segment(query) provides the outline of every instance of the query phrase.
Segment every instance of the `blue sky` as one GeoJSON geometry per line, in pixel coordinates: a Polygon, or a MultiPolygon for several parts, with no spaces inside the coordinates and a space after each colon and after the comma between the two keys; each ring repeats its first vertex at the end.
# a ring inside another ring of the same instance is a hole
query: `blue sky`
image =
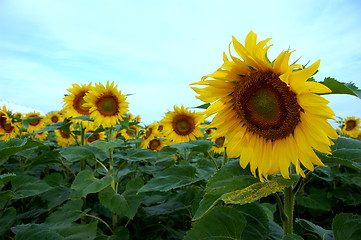
{"type": "MultiPolygon", "coordinates": [[[[272,38],[269,55],[272,59],[283,50],[290,48],[296,50],[293,54],[294,60],[300,57],[299,63],[304,64],[321,59],[321,65],[315,79],[320,81],[329,76],[344,82],[353,82],[361,88],[361,49],[358,42],[361,38],[361,1],[320,0],[288,1],[194,0],[136,0],[132,1],[112,0],[96,1],[90,0],[0,0],[0,101],[17,104],[46,113],[50,111],[61,109],[64,95],[73,83],[104,83],[108,80],[114,81],[125,94],[134,94],[128,97],[131,113],[141,115],[145,124],[160,120],[168,110],[172,110],[173,106],[183,104],[189,108],[202,104],[196,97],[189,84],[216,70],[222,64],[222,53],[226,51],[233,35],[243,42],[246,35],[251,30],[258,34],[258,39],[272,38]]],[[[351,96],[340,95],[326,97],[331,101],[330,105],[338,116],[345,117],[353,115],[361,117],[361,100],[351,96]]]]}

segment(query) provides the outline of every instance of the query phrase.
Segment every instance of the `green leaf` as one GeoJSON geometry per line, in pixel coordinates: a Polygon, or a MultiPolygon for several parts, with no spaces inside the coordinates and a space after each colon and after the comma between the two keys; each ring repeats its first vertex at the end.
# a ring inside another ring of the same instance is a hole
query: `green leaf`
{"type": "Polygon", "coordinates": [[[30,240],[43,239],[60,240],[64,240],[64,238],[59,234],[52,230],[45,224],[25,224],[21,225],[18,225],[10,229],[16,234],[16,240],[30,240]]]}
{"type": "Polygon", "coordinates": [[[331,204],[330,199],[327,198],[327,192],[325,191],[319,190],[319,192],[310,194],[300,193],[296,196],[296,204],[308,208],[325,211],[330,211],[331,209],[331,204]]]}
{"type": "Polygon", "coordinates": [[[269,221],[268,217],[262,207],[258,202],[253,202],[253,203],[242,205],[238,205],[234,206],[234,208],[241,212],[242,212],[245,217],[247,223],[245,228],[242,234],[242,239],[267,239],[268,236],[270,231],[269,226],[269,221]]]}
{"type": "Polygon", "coordinates": [[[359,170],[361,170],[361,141],[357,139],[350,138],[344,137],[340,137],[336,140],[334,140],[335,144],[335,145],[331,147],[332,151],[332,155],[328,155],[321,153],[317,152],[317,154],[323,162],[335,163],[340,164],[347,167],[353,168],[359,170]]]}
{"type": "Polygon", "coordinates": [[[34,147],[40,146],[44,145],[40,142],[29,139],[25,139],[13,138],[8,141],[0,141],[0,166],[4,163],[7,158],[17,153],[34,147]]]}
{"type": "Polygon", "coordinates": [[[64,202],[70,198],[71,190],[71,189],[65,187],[57,186],[50,190],[41,194],[40,197],[45,201],[48,203],[48,209],[51,209],[62,204],[64,202]]]}
{"type": "Polygon", "coordinates": [[[10,181],[15,177],[16,177],[16,174],[10,173],[4,173],[6,174],[1,174],[0,177],[0,183],[4,184],[4,185],[10,181]]]}
{"type": "Polygon", "coordinates": [[[111,149],[114,148],[121,146],[125,143],[124,142],[122,139],[116,139],[115,141],[111,141],[109,142],[101,140],[97,140],[90,143],[89,146],[95,147],[102,150],[102,151],[107,152],[111,149]]]}
{"type": "Polygon", "coordinates": [[[188,231],[184,239],[185,240],[194,240],[225,239],[240,240],[244,229],[246,225],[246,221],[243,214],[231,208],[222,206],[218,206],[208,213],[202,218],[193,223],[191,230],[188,231]]]}
{"type": "Polygon", "coordinates": [[[249,170],[241,168],[239,164],[238,160],[229,160],[229,162],[220,169],[208,182],[205,190],[205,194],[199,205],[199,207],[194,215],[193,220],[199,219],[220,201],[223,194],[231,192],[242,189],[256,182],[260,181],[252,175],[249,170]]]}
{"type": "Polygon", "coordinates": [[[53,124],[45,127],[45,128],[38,130],[31,134],[33,135],[48,131],[49,132],[59,129],[70,128],[68,127],[72,124],[69,122],[64,121],[62,122],[55,123],[53,124]]]}
{"type": "Polygon", "coordinates": [[[167,148],[174,148],[180,151],[184,151],[185,149],[189,149],[193,151],[206,152],[210,151],[209,150],[214,144],[212,141],[208,140],[196,140],[192,141],[174,144],[167,146],[167,148]]]}
{"type": "Polygon", "coordinates": [[[105,188],[110,185],[113,180],[113,177],[109,175],[104,176],[103,178],[99,179],[95,177],[93,171],[89,170],[84,170],[80,172],[79,172],[73,182],[71,186],[71,188],[75,191],[74,195],[77,196],[81,197],[85,196],[90,193],[95,193],[99,192],[105,188]]]}
{"type": "Polygon", "coordinates": [[[109,156],[103,151],[102,151],[98,148],[87,145],[83,145],[85,146],[72,146],[64,148],[60,151],[60,154],[67,160],[71,162],[75,162],[83,160],[83,159],[88,160],[94,160],[98,159],[103,160],[107,158],[109,156]]]}
{"type": "Polygon", "coordinates": [[[80,198],[75,200],[70,200],[67,202],[61,207],[56,211],[49,215],[45,221],[45,223],[52,223],[56,224],[63,223],[69,223],[73,222],[77,220],[89,211],[89,210],[82,211],[83,202],[80,198]]]}
{"type": "Polygon", "coordinates": [[[49,228],[58,233],[66,239],[77,240],[91,239],[95,239],[97,231],[97,223],[99,222],[91,222],[93,223],[86,224],[66,223],[60,223],[49,225],[49,228]]]}
{"type": "Polygon", "coordinates": [[[307,220],[303,219],[296,219],[295,222],[297,223],[304,229],[308,232],[316,233],[322,240],[333,240],[333,233],[331,230],[327,230],[307,220]]]}
{"type": "Polygon", "coordinates": [[[359,98],[361,98],[361,91],[358,87],[353,84],[355,83],[348,83],[340,82],[333,78],[328,77],[326,78],[325,78],[323,82],[320,82],[332,90],[332,94],[347,94],[355,96],[359,98]]]}
{"type": "Polygon", "coordinates": [[[176,166],[165,169],[164,171],[157,174],[140,189],[139,192],[160,191],[168,191],[172,189],[178,188],[192,184],[200,180],[196,175],[196,169],[191,166],[176,166]]]}
{"type": "Polygon", "coordinates": [[[335,240],[356,240],[360,239],[361,233],[361,216],[359,215],[348,213],[341,213],[336,216],[333,220],[332,227],[334,234],[335,240]]]}
{"type": "Polygon", "coordinates": [[[289,234],[285,236],[281,239],[284,240],[302,240],[304,239],[300,236],[295,234],[289,234]]]}
{"type": "Polygon", "coordinates": [[[0,236],[4,236],[4,233],[9,230],[14,223],[16,219],[16,209],[13,207],[9,207],[11,208],[6,208],[5,210],[0,212],[0,236]]]}
{"type": "Polygon", "coordinates": [[[14,196],[14,193],[12,191],[8,190],[6,191],[1,191],[0,194],[0,209],[3,209],[6,205],[9,200],[14,196]]]}
{"type": "Polygon", "coordinates": [[[61,163],[61,161],[59,157],[59,152],[55,151],[48,151],[44,153],[35,158],[31,159],[26,166],[32,168],[36,166],[49,164],[52,163],[61,163]]]}
{"type": "Polygon", "coordinates": [[[206,103],[195,107],[194,108],[206,109],[212,104],[208,103],[206,103]]]}
{"type": "Polygon", "coordinates": [[[230,192],[223,194],[221,198],[226,204],[240,204],[240,205],[253,202],[261,198],[280,191],[287,187],[291,186],[298,178],[285,179],[281,177],[274,177],[271,181],[267,182],[261,182],[255,183],[243,189],[230,192]]]}
{"type": "Polygon", "coordinates": [[[17,199],[24,198],[41,194],[53,188],[50,186],[44,181],[36,177],[28,175],[19,175],[12,179],[12,190],[14,193],[13,199],[17,199]]]}
{"type": "Polygon", "coordinates": [[[100,201],[103,205],[119,215],[129,217],[127,218],[132,219],[135,215],[141,202],[141,196],[135,194],[144,183],[141,178],[135,178],[130,181],[126,186],[125,191],[121,194],[116,193],[110,186],[106,188],[99,193],[99,197],[100,201]]]}

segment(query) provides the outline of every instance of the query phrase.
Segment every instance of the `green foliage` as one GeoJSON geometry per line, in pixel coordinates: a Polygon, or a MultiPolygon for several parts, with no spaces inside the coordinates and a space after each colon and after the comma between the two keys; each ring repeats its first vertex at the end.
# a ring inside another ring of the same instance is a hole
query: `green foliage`
{"type": "Polygon", "coordinates": [[[359,98],[361,98],[361,90],[356,86],[352,83],[348,83],[340,82],[333,78],[329,77],[326,77],[323,82],[320,82],[325,85],[332,90],[332,94],[347,94],[355,96],[359,98]]]}
{"type": "MultiPolygon", "coordinates": [[[[309,172],[306,179],[300,180],[291,174],[291,179],[284,179],[279,176],[270,176],[268,181],[261,182],[251,174],[250,170],[241,168],[237,159],[224,159],[223,155],[209,152],[214,143],[205,139],[170,145],[157,152],[139,148],[139,139],[132,140],[118,139],[114,141],[95,141],[87,145],[75,145],[67,147],[59,147],[50,141],[37,141],[26,138],[0,142],[0,239],[108,239],[162,239],[166,240],[181,239],[261,239],[282,240],[305,239],[309,240],[356,239],[360,235],[361,197],[361,140],[340,137],[332,147],[333,155],[317,154],[328,167],[316,167],[315,172],[309,172]],[[282,189],[297,185],[298,192],[296,196],[294,233],[284,236],[282,225],[282,215],[277,204],[276,192],[282,199],[282,189]]],[[[70,127],[66,121],[48,126],[47,131],[70,127]]],[[[125,121],[118,128],[128,125],[125,121]]]]}

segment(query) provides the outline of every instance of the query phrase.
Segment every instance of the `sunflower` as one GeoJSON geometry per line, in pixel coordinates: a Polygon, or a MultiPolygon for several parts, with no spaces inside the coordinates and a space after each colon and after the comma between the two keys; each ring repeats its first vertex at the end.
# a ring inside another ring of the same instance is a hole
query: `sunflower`
{"type": "Polygon", "coordinates": [[[30,112],[25,115],[24,119],[29,119],[28,122],[27,132],[30,133],[32,133],[45,127],[46,123],[45,117],[40,114],[40,112],[30,112]]]}
{"type": "Polygon", "coordinates": [[[126,140],[135,139],[138,133],[139,129],[137,126],[133,125],[131,126],[129,126],[129,128],[122,129],[120,132],[121,134],[126,140]]]}
{"type": "Polygon", "coordinates": [[[45,132],[38,133],[33,136],[33,140],[34,139],[38,140],[43,141],[47,138],[48,134],[48,133],[47,131],[43,131],[45,132]]]}
{"type": "Polygon", "coordinates": [[[350,137],[356,138],[358,134],[360,127],[361,119],[353,116],[352,117],[348,117],[344,119],[343,125],[341,130],[343,134],[344,134],[350,137]]]}
{"type": "Polygon", "coordinates": [[[227,142],[224,136],[219,136],[216,131],[215,132],[212,128],[213,132],[209,138],[211,139],[211,140],[215,145],[211,147],[211,151],[212,151],[219,154],[224,152],[227,142]]]}
{"type": "Polygon", "coordinates": [[[104,127],[110,127],[116,125],[119,121],[123,120],[124,115],[128,110],[128,102],[126,102],[126,95],[122,95],[121,91],[117,90],[117,85],[114,85],[114,82],[109,83],[109,80],[105,86],[100,83],[98,84],[91,90],[85,95],[84,99],[86,103],[82,106],[89,108],[90,116],[94,121],[97,125],[101,125],[104,127]]]}
{"type": "Polygon", "coordinates": [[[158,138],[154,138],[152,139],[148,142],[148,146],[145,148],[148,149],[152,150],[156,152],[160,150],[165,146],[166,146],[166,141],[162,139],[158,138]]]}
{"type": "Polygon", "coordinates": [[[147,149],[149,145],[149,142],[153,139],[160,134],[159,127],[159,123],[155,122],[153,122],[153,123],[147,126],[144,130],[140,138],[142,138],[142,143],[141,141],[140,145],[143,149],[147,149]]]}
{"type": "MultiPolygon", "coordinates": [[[[73,117],[88,116],[90,115],[89,110],[91,108],[84,106],[85,101],[84,97],[90,90],[92,87],[92,83],[88,83],[90,84],[82,84],[80,85],[76,84],[72,84],[73,87],[66,90],[71,93],[67,95],[66,94],[64,98],[63,97],[64,105],[63,111],[66,112],[66,117],[73,117]]],[[[82,120],[78,121],[79,122],[82,120]]]]}
{"type": "Polygon", "coordinates": [[[54,124],[60,122],[64,120],[64,118],[60,111],[54,111],[52,112],[51,112],[47,114],[46,115],[46,122],[50,124],[54,124]]]}
{"type": "Polygon", "coordinates": [[[7,110],[6,106],[3,106],[0,110],[0,140],[4,140],[6,141],[17,136],[19,133],[19,124],[15,122],[13,122],[10,116],[10,112],[7,110]]]}
{"type": "Polygon", "coordinates": [[[71,131],[73,130],[71,129],[68,131],[60,129],[55,129],[57,130],[54,130],[55,135],[57,144],[62,147],[70,146],[76,142],[76,140],[72,134],[71,131]]]}
{"type": "Polygon", "coordinates": [[[224,63],[218,70],[211,74],[205,76],[198,82],[192,83],[198,85],[206,85],[205,88],[192,87],[199,94],[198,99],[211,104],[205,111],[206,117],[216,114],[209,126],[217,128],[217,133],[224,136],[228,142],[226,151],[228,156],[232,158],[240,156],[240,164],[244,169],[249,163],[252,173],[256,176],[256,170],[261,181],[269,175],[281,173],[284,178],[290,178],[290,170],[291,161],[295,166],[296,172],[305,177],[301,164],[308,169],[314,171],[314,165],[324,165],[312,149],[331,155],[330,147],[333,143],[330,138],[334,139],[338,137],[334,128],[328,123],[326,119],[334,119],[334,113],[327,105],[328,101],[318,94],[331,93],[330,89],[320,83],[308,80],[317,70],[320,64],[319,60],[307,68],[303,68],[300,64],[288,64],[292,52],[288,50],[281,52],[274,61],[270,62],[267,57],[267,52],[270,47],[266,45],[270,38],[257,43],[257,35],[251,31],[246,38],[245,45],[241,44],[234,36],[232,42],[235,51],[241,58],[233,56],[230,51],[230,59],[224,54],[224,63]]]}
{"type": "Polygon", "coordinates": [[[203,134],[200,129],[199,126],[203,119],[202,115],[193,111],[190,111],[182,105],[181,107],[174,106],[174,112],[168,112],[162,120],[161,122],[163,125],[163,133],[166,138],[173,143],[177,143],[186,142],[193,140],[195,140],[199,137],[203,137],[203,134]]]}

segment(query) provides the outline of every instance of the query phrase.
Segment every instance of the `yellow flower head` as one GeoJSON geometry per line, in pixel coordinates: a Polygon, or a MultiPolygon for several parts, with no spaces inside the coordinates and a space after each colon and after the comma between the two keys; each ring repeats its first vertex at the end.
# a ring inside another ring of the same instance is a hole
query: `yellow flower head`
{"type": "Polygon", "coordinates": [[[30,133],[32,133],[45,127],[46,126],[46,122],[45,117],[40,114],[40,112],[30,112],[25,115],[24,119],[33,118],[33,119],[28,122],[27,132],[30,133]]]}
{"type": "Polygon", "coordinates": [[[166,139],[173,143],[177,143],[186,142],[193,140],[195,140],[199,137],[203,137],[203,133],[201,131],[199,127],[200,124],[203,120],[203,116],[199,113],[194,112],[189,110],[182,105],[181,107],[174,106],[174,112],[168,112],[162,120],[161,122],[163,125],[163,129],[162,131],[166,139]]]}
{"type": "Polygon", "coordinates": [[[148,146],[145,148],[143,149],[148,149],[152,150],[156,152],[160,150],[165,146],[166,146],[166,141],[158,138],[154,138],[152,139],[148,142],[148,146]]]}
{"type": "Polygon", "coordinates": [[[46,115],[46,122],[50,124],[53,124],[63,121],[64,119],[63,115],[58,111],[53,111],[55,112],[51,112],[47,114],[46,115]]]}
{"type": "MultiPolygon", "coordinates": [[[[211,151],[215,152],[216,153],[220,153],[224,152],[225,148],[227,144],[226,138],[223,136],[218,135],[216,131],[212,129],[213,131],[210,137],[211,141],[216,145],[211,147],[211,151]]],[[[208,130],[210,130],[209,128],[208,130]]]]}
{"type": "Polygon", "coordinates": [[[109,83],[109,80],[105,86],[100,83],[93,88],[85,95],[84,99],[86,103],[82,105],[89,108],[90,116],[94,120],[95,124],[100,125],[104,127],[110,127],[116,125],[119,121],[123,120],[124,115],[128,110],[128,102],[126,102],[126,96],[121,94],[121,90],[117,90],[117,85],[114,85],[114,82],[109,83]]]}
{"type": "Polygon", "coordinates": [[[89,92],[92,87],[92,83],[88,83],[90,84],[82,84],[80,85],[76,84],[72,84],[73,87],[66,90],[71,93],[67,95],[64,98],[64,106],[63,111],[67,113],[65,117],[75,117],[86,116],[90,115],[89,111],[89,107],[85,107],[84,104],[85,103],[84,96],[89,92]]]}
{"type": "Polygon", "coordinates": [[[85,129],[85,137],[86,135],[85,143],[88,144],[89,144],[94,141],[99,140],[105,140],[106,138],[106,134],[104,131],[100,132],[96,132],[98,126],[92,122],[88,122],[88,123],[85,129]]]}
{"type": "Polygon", "coordinates": [[[6,141],[17,136],[19,132],[19,124],[15,122],[13,122],[10,116],[9,112],[6,107],[7,106],[3,106],[0,110],[0,140],[4,140],[6,141]]]}
{"type": "Polygon", "coordinates": [[[71,134],[72,129],[71,127],[70,131],[67,131],[59,129],[54,130],[55,135],[57,144],[62,147],[70,146],[76,142],[76,138],[75,140],[74,135],[71,134]]]}
{"type": "Polygon", "coordinates": [[[361,119],[353,116],[352,117],[348,117],[344,119],[343,124],[343,126],[341,130],[343,134],[344,134],[350,137],[357,138],[359,132],[361,121],[361,119]]]}
{"type": "Polygon", "coordinates": [[[121,134],[126,140],[135,139],[138,133],[139,128],[137,126],[133,125],[132,126],[128,126],[130,127],[126,129],[122,129],[120,132],[121,134]]]}
{"type": "Polygon", "coordinates": [[[305,177],[301,164],[308,169],[314,171],[314,165],[324,165],[312,149],[331,155],[330,147],[333,143],[330,138],[336,139],[338,137],[336,131],[326,120],[334,118],[334,113],[327,105],[328,101],[319,95],[331,92],[329,88],[319,83],[312,81],[307,81],[318,69],[320,61],[317,61],[307,68],[297,64],[288,64],[292,52],[288,50],[281,52],[274,61],[268,61],[267,52],[270,46],[266,46],[270,38],[257,43],[257,35],[251,31],[247,36],[244,46],[233,36],[232,43],[235,51],[240,57],[233,56],[230,51],[230,60],[224,53],[224,64],[214,73],[204,76],[202,80],[193,84],[206,86],[202,88],[192,87],[200,95],[196,98],[211,104],[204,113],[206,117],[216,114],[208,127],[217,129],[217,133],[227,139],[227,155],[232,158],[240,156],[240,164],[244,169],[249,163],[251,171],[256,176],[256,169],[261,180],[272,174],[281,173],[284,178],[290,178],[289,168],[292,161],[295,166],[296,172],[305,177]]]}
{"type": "Polygon", "coordinates": [[[153,139],[157,137],[160,133],[158,129],[159,127],[159,123],[155,122],[153,122],[153,123],[147,126],[143,131],[142,135],[140,137],[144,140],[142,140],[141,144],[140,144],[143,149],[147,149],[148,147],[149,142],[153,139]]]}

